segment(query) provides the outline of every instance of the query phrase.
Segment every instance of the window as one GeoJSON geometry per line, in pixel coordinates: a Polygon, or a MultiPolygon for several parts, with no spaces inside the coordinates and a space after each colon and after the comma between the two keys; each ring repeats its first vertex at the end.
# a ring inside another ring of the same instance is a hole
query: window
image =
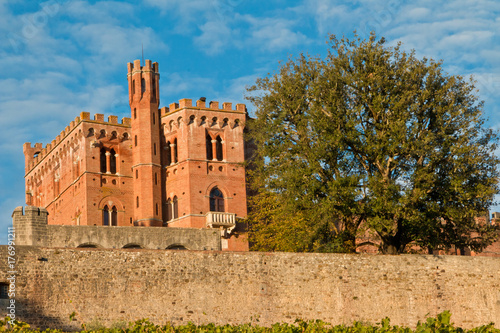
{"type": "Polygon", "coordinates": [[[173,201],[173,219],[178,218],[178,201],[177,196],[174,196],[173,201]]]}
{"type": "Polygon", "coordinates": [[[211,136],[208,133],[206,136],[206,148],[207,160],[212,160],[213,158],[212,140],[211,136]]]}
{"type": "Polygon", "coordinates": [[[113,226],[117,226],[117,209],[114,205],[111,212],[111,225],[113,226]]]}
{"type": "Polygon", "coordinates": [[[105,207],[104,205],[103,212],[103,226],[109,226],[109,210],[107,204],[105,207]]]}
{"type": "Polygon", "coordinates": [[[102,173],[106,173],[106,150],[103,148],[101,148],[100,153],[100,172],[102,173]]]}
{"type": "Polygon", "coordinates": [[[155,178],[154,176],[155,181],[155,185],[157,185],[158,184],[157,179],[157,173],[155,173],[155,178]]]}
{"type": "Polygon", "coordinates": [[[139,198],[137,195],[136,200],[136,206],[138,209],[139,205],[139,198]]]}
{"type": "Polygon", "coordinates": [[[171,146],[170,141],[167,141],[165,148],[166,151],[165,156],[165,165],[170,165],[172,160],[171,157],[171,146]]]}
{"type": "Polygon", "coordinates": [[[138,178],[138,169],[135,170],[135,176],[137,180],[138,178]]]}
{"type": "Polygon", "coordinates": [[[135,94],[135,80],[133,80],[132,83],[132,94],[135,94]]]}
{"type": "Polygon", "coordinates": [[[156,99],[156,81],[157,80],[153,79],[153,98],[156,99]]]}
{"type": "Polygon", "coordinates": [[[146,90],[146,83],[144,78],[142,78],[141,81],[141,91],[143,94],[146,90]]]}
{"type": "Polygon", "coordinates": [[[220,212],[224,212],[224,198],[222,192],[216,187],[215,187],[211,190],[210,195],[210,211],[220,212]]]}
{"type": "Polygon", "coordinates": [[[9,291],[9,283],[0,283],[0,299],[9,299],[9,295],[8,297],[9,291]]]}
{"type": "Polygon", "coordinates": [[[135,146],[137,146],[137,136],[136,134],[134,139],[135,143],[135,146]]]}
{"type": "Polygon", "coordinates": [[[172,204],[171,199],[168,199],[166,203],[166,220],[168,221],[172,220],[172,204]]]}
{"type": "Polygon", "coordinates": [[[155,142],[153,148],[154,148],[153,151],[154,149],[154,154],[156,157],[156,144],[155,142]]]}
{"type": "Polygon", "coordinates": [[[222,140],[220,136],[217,136],[216,141],[216,157],[218,161],[222,161],[223,159],[222,142],[222,140]]]}
{"type": "Polygon", "coordinates": [[[138,118],[137,117],[137,111],[135,107],[134,109],[134,119],[138,118]]]}
{"type": "Polygon", "coordinates": [[[175,138],[174,141],[174,146],[173,148],[174,152],[173,150],[174,155],[173,157],[174,163],[177,163],[178,162],[177,145],[177,138],[175,138]]]}
{"type": "Polygon", "coordinates": [[[110,154],[110,171],[112,174],[116,174],[116,153],[114,149],[111,149],[110,154]]]}

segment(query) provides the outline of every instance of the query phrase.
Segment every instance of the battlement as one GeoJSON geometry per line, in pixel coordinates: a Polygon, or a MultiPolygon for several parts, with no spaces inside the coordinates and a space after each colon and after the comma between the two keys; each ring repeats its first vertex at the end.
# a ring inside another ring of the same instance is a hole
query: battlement
{"type": "Polygon", "coordinates": [[[43,207],[27,206],[24,208],[20,206],[16,207],[12,215],[13,225],[15,232],[16,245],[26,245],[43,246],[47,238],[48,214],[47,210],[43,207]]]}
{"type": "Polygon", "coordinates": [[[220,103],[217,101],[210,101],[207,107],[205,98],[198,99],[195,106],[193,106],[192,99],[184,98],[186,99],[180,99],[178,103],[171,103],[168,107],[164,107],[160,109],[162,115],[164,115],[177,110],[185,108],[192,108],[212,110],[225,111],[239,112],[246,113],[247,111],[245,104],[237,104],[233,110],[232,103],[228,102],[222,102],[222,108],[219,108],[220,103]]]}
{"type": "Polygon", "coordinates": [[[95,114],[92,120],[89,112],[81,112],[79,117],[78,115],[62,132],[50,143],[45,145],[45,149],[42,143],[37,143],[32,147],[30,142],[23,143],[23,150],[25,157],[25,172],[27,173],[37,165],[41,161],[78,126],[82,122],[92,122],[107,125],[115,125],[130,127],[131,125],[131,120],[128,116],[121,119],[121,123],[118,123],[118,116],[113,115],[109,115],[106,122],[104,118],[104,114],[95,114]]]}
{"type": "Polygon", "coordinates": [[[135,72],[151,72],[158,73],[159,68],[158,67],[158,63],[156,62],[152,63],[152,61],[148,59],[145,60],[145,62],[144,66],[141,66],[141,61],[138,59],[132,63],[128,63],[127,66],[128,71],[128,75],[132,75],[135,72]]]}

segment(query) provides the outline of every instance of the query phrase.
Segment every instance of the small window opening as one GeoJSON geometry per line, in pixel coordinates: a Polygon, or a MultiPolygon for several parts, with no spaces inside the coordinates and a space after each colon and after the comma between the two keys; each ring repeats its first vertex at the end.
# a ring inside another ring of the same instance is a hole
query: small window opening
{"type": "Polygon", "coordinates": [[[173,217],[174,219],[178,218],[178,201],[177,196],[174,196],[173,201],[173,217]]]}
{"type": "Polygon", "coordinates": [[[211,139],[211,137],[208,133],[206,136],[206,150],[207,160],[212,160],[213,158],[212,137],[211,139]]]}
{"type": "Polygon", "coordinates": [[[111,225],[113,226],[117,226],[117,208],[114,206],[113,206],[111,214],[111,225]]]}
{"type": "Polygon", "coordinates": [[[106,171],[106,150],[103,148],[101,148],[100,153],[100,171],[101,173],[105,173],[106,171]]]}
{"type": "Polygon", "coordinates": [[[144,78],[142,78],[141,81],[141,91],[143,94],[146,90],[146,82],[144,78]]]}
{"type": "Polygon", "coordinates": [[[216,157],[218,161],[222,161],[223,159],[223,153],[222,140],[220,136],[217,136],[216,141],[216,157]]]}
{"type": "Polygon", "coordinates": [[[111,149],[110,154],[110,171],[112,174],[116,174],[116,153],[114,149],[111,149]]]}
{"type": "Polygon", "coordinates": [[[138,209],[139,205],[139,198],[137,195],[136,200],[136,206],[138,209]]]}
{"type": "Polygon", "coordinates": [[[174,163],[177,163],[178,161],[178,155],[177,142],[177,138],[175,138],[174,141],[174,163]]]}
{"type": "Polygon", "coordinates": [[[109,210],[107,204],[105,207],[104,205],[103,212],[103,226],[109,226],[109,210]]]}

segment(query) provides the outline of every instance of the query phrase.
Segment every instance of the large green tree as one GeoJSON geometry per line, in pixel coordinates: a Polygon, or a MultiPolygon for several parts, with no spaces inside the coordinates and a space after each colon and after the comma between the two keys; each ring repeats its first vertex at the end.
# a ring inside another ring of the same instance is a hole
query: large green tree
{"type": "Polygon", "coordinates": [[[257,148],[250,180],[256,193],[252,200],[250,219],[251,240],[255,249],[295,251],[356,251],[355,239],[360,229],[377,234],[381,241],[380,250],[384,253],[401,253],[416,245],[428,250],[445,249],[454,246],[479,251],[494,240],[496,233],[493,227],[476,222],[475,217],[485,214],[499,190],[496,150],[497,134],[483,125],[482,102],[478,101],[473,81],[445,73],[440,62],[417,58],[413,52],[404,52],[400,46],[387,47],[383,38],[378,40],[373,33],[368,40],[330,37],[328,54],[325,59],[303,55],[282,65],[275,74],[258,80],[249,90],[251,100],[256,108],[256,119],[250,123],[250,135],[257,148]]]}

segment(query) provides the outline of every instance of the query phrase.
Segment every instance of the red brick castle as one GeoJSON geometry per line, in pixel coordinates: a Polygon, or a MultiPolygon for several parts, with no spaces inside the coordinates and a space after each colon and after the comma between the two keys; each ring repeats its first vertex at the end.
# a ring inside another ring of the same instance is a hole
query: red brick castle
{"type": "Polygon", "coordinates": [[[32,147],[31,143],[24,143],[26,196],[26,204],[46,208],[48,225],[96,226],[119,227],[164,227],[205,229],[215,228],[221,231],[222,243],[221,248],[231,250],[248,250],[243,220],[247,213],[247,200],[244,162],[247,148],[243,137],[247,112],[244,104],[239,104],[233,109],[231,103],[206,102],[202,96],[193,106],[192,99],[183,99],[167,107],[159,108],[159,79],[158,64],[147,59],[142,67],[139,59],[128,65],[128,84],[131,118],[123,118],[119,124],[116,116],[109,116],[106,122],[102,114],[96,114],[92,120],[88,112],[83,112],[50,143],[44,149],[39,142],[32,147]]]}

